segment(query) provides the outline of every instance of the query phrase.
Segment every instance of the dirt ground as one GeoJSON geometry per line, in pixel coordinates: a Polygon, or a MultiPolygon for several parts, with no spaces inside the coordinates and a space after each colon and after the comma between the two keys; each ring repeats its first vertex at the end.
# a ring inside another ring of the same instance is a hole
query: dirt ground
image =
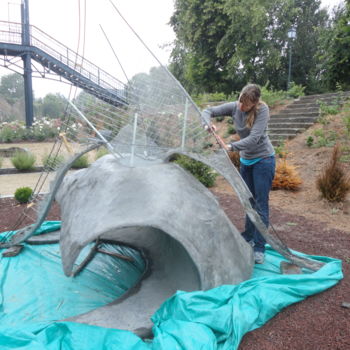
{"type": "MultiPolygon", "coordinates": [[[[344,277],[342,281],[332,288],[324,292],[308,298],[302,302],[289,306],[262,327],[248,334],[244,337],[239,350],[346,350],[350,349],[350,309],[343,306],[343,303],[350,303],[350,200],[349,195],[344,204],[330,204],[320,198],[316,185],[316,180],[331,154],[333,148],[310,148],[305,146],[305,139],[320,125],[315,125],[286,144],[286,149],[288,153],[287,160],[296,167],[303,182],[299,190],[295,192],[281,190],[271,191],[271,222],[278,236],[291,248],[308,254],[329,256],[342,260],[344,277]]],[[[218,178],[215,186],[211,189],[214,194],[229,217],[239,230],[243,230],[244,220],[244,212],[236,196],[223,178],[218,178]]],[[[3,198],[0,202],[0,232],[10,230],[25,205],[17,205],[13,199],[3,198]]],[[[0,187],[6,182],[16,181],[17,175],[0,175],[0,187]]],[[[57,204],[52,210],[48,219],[55,220],[61,218],[57,204]]],[[[345,172],[350,173],[350,163],[344,163],[345,172]]]]}

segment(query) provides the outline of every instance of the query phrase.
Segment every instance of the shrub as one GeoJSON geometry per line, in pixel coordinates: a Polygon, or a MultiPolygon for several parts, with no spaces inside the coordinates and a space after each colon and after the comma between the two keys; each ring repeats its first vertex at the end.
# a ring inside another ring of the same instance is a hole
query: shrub
{"type": "Polygon", "coordinates": [[[95,160],[96,160],[108,154],[109,153],[106,147],[100,147],[96,153],[95,160]]]}
{"type": "Polygon", "coordinates": [[[33,193],[33,190],[29,187],[21,187],[16,190],[14,195],[16,200],[21,203],[28,203],[33,193]]]}
{"type": "Polygon", "coordinates": [[[173,161],[178,164],[183,168],[188,171],[202,183],[205,187],[211,187],[215,184],[215,180],[218,174],[215,172],[207,165],[183,155],[177,155],[173,161]]]}
{"type": "Polygon", "coordinates": [[[274,146],[274,149],[276,154],[278,158],[282,158],[286,156],[287,152],[286,150],[286,146],[284,141],[282,141],[276,146],[274,146]]]}
{"type": "Polygon", "coordinates": [[[9,126],[4,126],[0,132],[0,142],[3,142],[8,143],[12,142],[16,139],[16,135],[14,130],[9,126]]]}
{"type": "Polygon", "coordinates": [[[236,132],[235,127],[233,125],[229,125],[227,129],[227,133],[230,135],[235,134],[236,132]]]}
{"type": "Polygon", "coordinates": [[[83,168],[87,168],[89,164],[88,157],[86,154],[84,155],[81,156],[81,157],[74,161],[73,165],[72,163],[72,168],[77,169],[83,168]]]}
{"type": "Polygon", "coordinates": [[[292,191],[296,191],[300,186],[302,182],[294,166],[287,163],[286,156],[278,161],[276,168],[275,176],[272,185],[272,189],[283,189],[292,191]]]}
{"type": "Polygon", "coordinates": [[[268,90],[267,85],[266,85],[261,88],[261,98],[270,108],[282,103],[282,101],[286,99],[286,93],[283,91],[278,91],[268,90]]]}
{"type": "Polygon", "coordinates": [[[308,136],[307,140],[306,138],[306,143],[308,147],[311,147],[314,143],[314,138],[312,136],[308,136]]]}
{"type": "Polygon", "coordinates": [[[297,98],[305,95],[304,91],[305,89],[306,88],[301,85],[295,84],[293,81],[290,85],[289,89],[287,91],[287,96],[291,98],[297,98]]]}
{"type": "Polygon", "coordinates": [[[49,155],[44,155],[43,160],[42,158],[43,166],[46,168],[56,169],[57,168],[64,163],[64,156],[62,155],[55,155],[57,156],[49,155]]]}
{"type": "Polygon", "coordinates": [[[341,107],[338,101],[335,101],[329,104],[319,100],[317,102],[319,105],[321,117],[325,116],[326,115],[335,115],[339,113],[340,113],[341,107]]]}
{"type": "Polygon", "coordinates": [[[215,120],[215,121],[220,122],[224,121],[225,117],[223,116],[218,116],[220,117],[216,117],[215,120]]]}
{"type": "Polygon", "coordinates": [[[11,159],[12,164],[14,165],[16,169],[21,170],[29,170],[33,169],[36,158],[32,153],[28,152],[16,152],[14,156],[11,159]]]}
{"type": "Polygon", "coordinates": [[[345,175],[345,172],[341,165],[339,161],[340,155],[340,148],[337,144],[333,149],[331,158],[329,162],[325,167],[322,174],[317,178],[316,184],[317,188],[321,193],[321,197],[325,199],[330,202],[341,202],[345,200],[347,194],[350,190],[350,177],[345,175]]]}

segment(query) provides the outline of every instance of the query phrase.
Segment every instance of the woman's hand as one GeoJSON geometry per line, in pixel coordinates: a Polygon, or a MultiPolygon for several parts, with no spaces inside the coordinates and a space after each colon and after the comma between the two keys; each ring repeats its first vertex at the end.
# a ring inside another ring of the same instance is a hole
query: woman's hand
{"type": "Polygon", "coordinates": [[[205,125],[204,128],[206,131],[211,132],[213,131],[214,133],[217,129],[216,126],[213,124],[209,124],[211,125],[205,125]]]}

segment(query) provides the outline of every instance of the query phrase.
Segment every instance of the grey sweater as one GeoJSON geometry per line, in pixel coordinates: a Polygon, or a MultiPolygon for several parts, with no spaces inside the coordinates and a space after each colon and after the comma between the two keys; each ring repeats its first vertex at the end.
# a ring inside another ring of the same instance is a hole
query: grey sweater
{"type": "Polygon", "coordinates": [[[240,137],[239,141],[230,143],[234,151],[240,151],[240,156],[246,159],[263,158],[274,154],[274,149],[267,134],[268,126],[268,121],[270,117],[268,106],[264,103],[259,106],[255,121],[251,129],[246,126],[246,121],[248,113],[241,111],[238,107],[238,102],[232,102],[205,109],[202,113],[202,117],[209,126],[210,124],[210,118],[221,116],[231,116],[234,123],[235,129],[240,137]]]}

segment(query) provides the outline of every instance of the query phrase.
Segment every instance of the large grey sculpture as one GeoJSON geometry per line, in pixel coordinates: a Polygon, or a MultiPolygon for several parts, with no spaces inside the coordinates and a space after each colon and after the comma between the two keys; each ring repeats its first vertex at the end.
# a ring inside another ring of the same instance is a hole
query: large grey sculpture
{"type": "Polygon", "coordinates": [[[214,196],[198,181],[190,174],[174,163],[155,162],[147,165],[132,167],[123,166],[113,156],[109,155],[98,160],[86,170],[81,170],[65,178],[56,196],[61,208],[62,222],[60,245],[61,249],[63,268],[66,275],[71,275],[74,263],[83,247],[99,238],[121,242],[142,251],[148,262],[149,269],[141,283],[120,300],[70,320],[102,326],[130,330],[142,336],[149,336],[152,325],[150,318],[163,301],[178,290],[188,291],[211,288],[224,284],[236,284],[250,277],[253,265],[252,251],[223,211],[214,196]]]}

